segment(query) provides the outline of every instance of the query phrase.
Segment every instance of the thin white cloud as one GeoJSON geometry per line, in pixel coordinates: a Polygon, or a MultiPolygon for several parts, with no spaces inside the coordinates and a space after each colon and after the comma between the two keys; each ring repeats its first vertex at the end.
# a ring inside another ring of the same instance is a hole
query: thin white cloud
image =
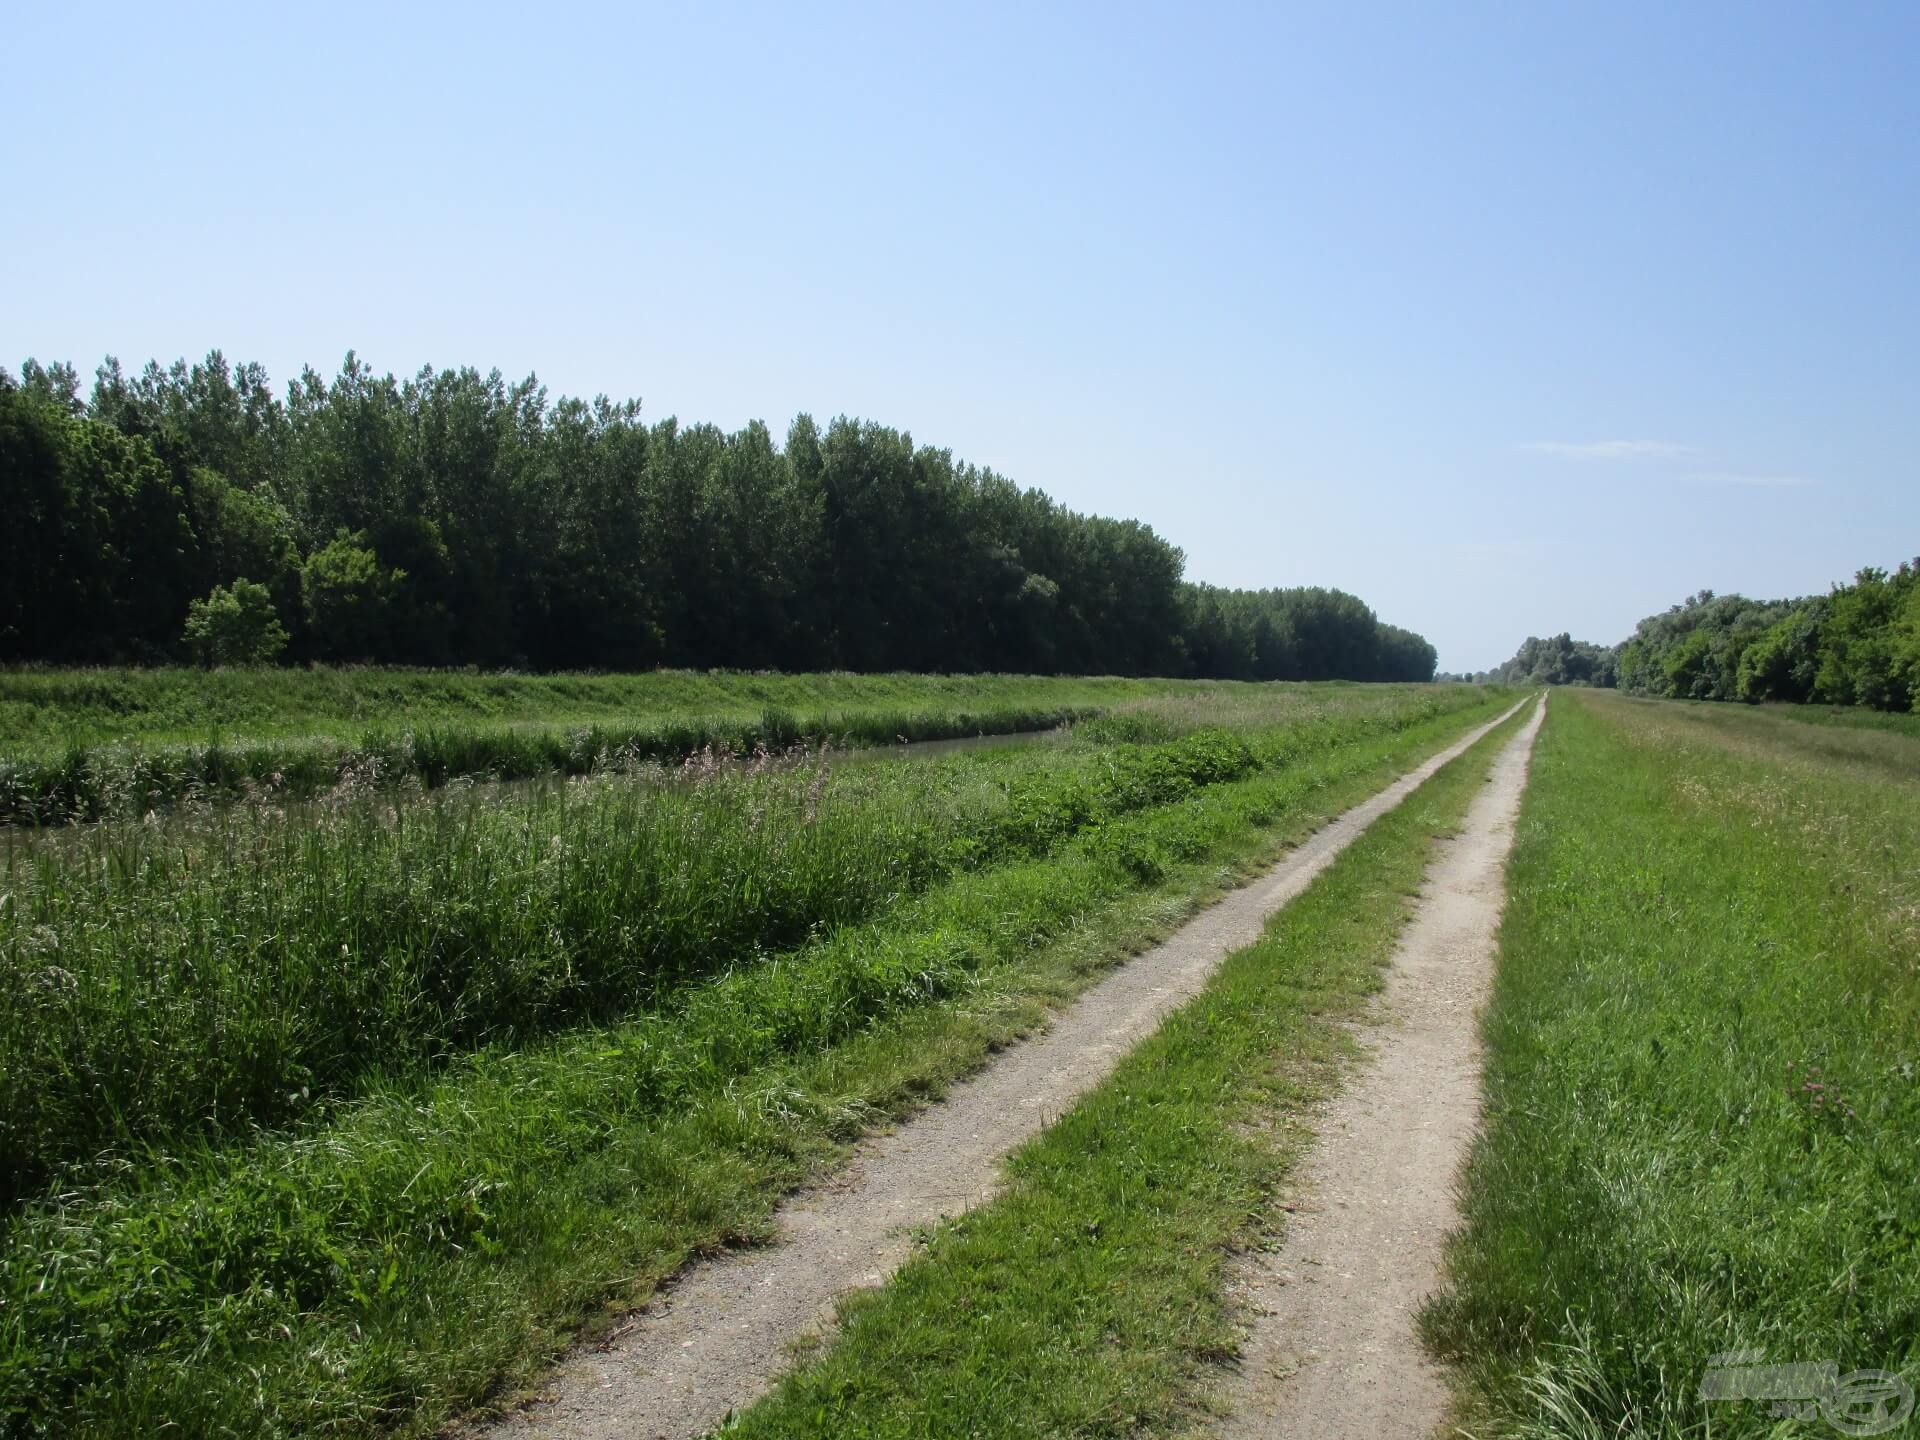
{"type": "Polygon", "coordinates": [[[1764,474],[1716,471],[1691,473],[1681,477],[1692,483],[1707,485],[1732,486],[1764,488],[1794,488],[1806,486],[1813,482],[1803,476],[1784,474],[1764,474]]]}
{"type": "Polygon", "coordinates": [[[1667,441],[1640,439],[1618,439],[1587,442],[1544,441],[1524,443],[1518,447],[1523,451],[1574,460],[1629,460],[1670,458],[1695,454],[1696,447],[1667,441]]]}

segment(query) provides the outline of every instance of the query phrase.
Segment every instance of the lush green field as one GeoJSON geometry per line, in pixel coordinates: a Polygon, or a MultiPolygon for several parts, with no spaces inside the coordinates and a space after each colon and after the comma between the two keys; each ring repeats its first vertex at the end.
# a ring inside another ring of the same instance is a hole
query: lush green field
{"type": "Polygon", "coordinates": [[[514,726],[569,727],[626,725],[637,718],[755,720],[768,708],[811,714],[848,714],[870,711],[985,712],[998,709],[1100,706],[1177,691],[1192,682],[1037,676],[656,671],[633,674],[524,674],[374,667],[317,667],[286,669],[0,669],[0,754],[129,742],[190,743],[218,734],[229,741],[325,737],[353,741],[369,730],[514,726]]]}
{"type": "Polygon", "coordinates": [[[1539,741],[1511,867],[1498,982],[1489,1017],[1489,1125],[1467,1172],[1465,1232],[1450,1252],[1450,1286],[1424,1317],[1431,1340],[1465,1367],[1469,1430],[1484,1437],[1733,1437],[1828,1432],[1783,1427],[1764,1404],[1700,1400],[1701,1374],[1714,1354],[1754,1349],[1772,1363],[1835,1361],[1840,1372],[1884,1367],[1920,1384],[1920,742],[1886,730],[1817,725],[1780,710],[1631,701],[1600,692],[1561,691],[1539,741]]]}
{"type": "Polygon", "coordinates": [[[1082,833],[1256,771],[1262,760],[1244,740],[1215,729],[1156,744],[1013,750],[907,765],[715,766],[667,784],[612,777],[506,795],[484,788],[413,802],[225,810],[194,824],[113,826],[5,846],[12,904],[0,927],[0,981],[34,997],[12,1013],[0,1097],[0,1202],[104,1146],[166,1141],[188,1127],[230,1131],[291,1119],[352,1090],[364,1072],[416,1069],[486,1045],[513,1046],[572,1023],[612,1021],[711,975],[793,949],[965,871],[1044,855],[1082,833]]]}
{"type": "Polygon", "coordinates": [[[1167,693],[1174,682],[986,676],[955,677],[659,672],[628,675],[529,675],[365,668],[302,670],[0,670],[0,820],[46,824],[144,813],[158,807],[209,800],[305,798],[370,783],[435,786],[465,775],[512,779],[609,772],[668,762],[708,748],[742,754],[808,744],[877,745],[1045,729],[1090,716],[1109,706],[1167,693]]]}
{"type": "Polygon", "coordinates": [[[1763,713],[1790,718],[1798,722],[1852,728],[1887,731],[1920,739],[1920,712],[1898,713],[1853,707],[1837,707],[1809,703],[1804,705],[1779,704],[1761,707],[1763,713]]]}
{"type": "Polygon", "coordinates": [[[709,749],[741,755],[809,745],[868,746],[1038,731],[1155,702],[1228,724],[1237,712],[1262,725],[1283,713],[1307,714],[1326,696],[1355,686],[1054,677],[656,672],[628,675],[529,675],[365,668],[302,670],[0,670],[0,822],[51,824],[146,813],[167,806],[244,798],[276,803],[373,785],[436,787],[463,776],[508,780],[643,769],[709,749]]]}
{"type": "Polygon", "coordinates": [[[375,788],[309,807],[260,805],[12,839],[0,933],[0,1083],[10,1171],[21,1177],[0,1253],[0,1412],[19,1433],[285,1433],[426,1429],[538,1364],[564,1332],[603,1302],[630,1303],[695,1249],[757,1233],[774,1198],[868,1122],[905,1110],[1215,887],[1509,703],[1508,695],[1467,687],[1269,686],[1147,696],[1049,746],[849,769],[706,763],[670,781],[609,774],[585,783],[416,797],[375,788]]]}

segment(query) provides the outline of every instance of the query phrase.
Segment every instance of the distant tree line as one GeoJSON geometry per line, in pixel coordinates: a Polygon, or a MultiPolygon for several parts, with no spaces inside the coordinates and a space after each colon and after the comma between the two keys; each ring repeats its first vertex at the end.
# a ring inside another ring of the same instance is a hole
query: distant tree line
{"type": "Polygon", "coordinates": [[[1835,585],[1828,595],[1762,602],[1705,590],[1639,623],[1631,638],[1611,650],[1561,636],[1527,640],[1513,659],[1481,678],[1523,683],[1614,685],[1630,694],[1681,699],[1806,702],[1905,712],[1920,699],[1920,562],[1918,558],[1893,570],[1864,568],[1849,585],[1835,585]]]}
{"type": "Polygon", "coordinates": [[[1530,685],[1581,685],[1610,689],[1616,684],[1616,649],[1574,639],[1567,632],[1553,637],[1529,637],[1510,660],[1486,674],[1484,678],[1501,682],[1530,685]]]}
{"type": "Polygon", "coordinates": [[[1849,585],[1835,585],[1828,595],[1767,602],[1702,591],[1663,614],[1645,618],[1619,652],[1619,688],[1637,694],[1699,699],[1808,702],[1908,712],[1920,694],[1920,560],[1903,563],[1895,571],[1863,568],[1849,585]]]}
{"type": "Polygon", "coordinates": [[[731,434],[709,425],[641,421],[638,401],[551,399],[539,383],[465,369],[380,377],[351,353],[331,382],[309,368],[279,396],[258,364],[229,365],[220,353],[130,374],[109,358],[86,394],[72,365],[26,362],[18,379],[0,369],[0,659],[64,663],[330,661],[559,669],[637,669],[651,666],[1187,675],[1217,678],[1427,680],[1436,654],[1422,637],[1383,623],[1357,598],[1323,588],[1233,591],[1183,582],[1184,554],[1140,522],[1076,514],[1042,494],[872,422],[796,418],[781,445],[760,421],[731,434]]]}

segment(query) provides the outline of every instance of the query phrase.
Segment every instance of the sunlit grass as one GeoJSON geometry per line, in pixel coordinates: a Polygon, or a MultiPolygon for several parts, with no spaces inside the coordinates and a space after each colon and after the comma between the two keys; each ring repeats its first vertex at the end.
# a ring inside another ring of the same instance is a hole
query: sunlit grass
{"type": "Polygon", "coordinates": [[[1886,1367],[1920,1384],[1920,774],[1920,743],[1882,732],[1808,726],[1777,714],[1559,692],[1539,742],[1514,851],[1497,989],[1489,1018],[1489,1125],[1466,1178],[1467,1231],[1451,1252],[1451,1287],[1426,1315],[1430,1337],[1468,1368],[1475,1434],[1525,1436],[1754,1436],[1783,1434],[1765,1405],[1701,1401],[1700,1376],[1714,1353],[1758,1349],[1774,1362],[1835,1360],[1840,1371],[1886,1367]]]}
{"type": "Polygon", "coordinates": [[[1153,745],[1005,753],[890,767],[692,765],[676,783],[599,781],[414,803],[373,792],[317,807],[219,809],[196,824],[111,826],[6,844],[8,904],[0,916],[0,982],[16,999],[0,1019],[0,1194],[9,1201],[61,1163],[201,1129],[222,1132],[281,1122],[344,1092],[368,1069],[398,1074],[486,1044],[513,1045],[581,1020],[610,1021],[725,967],[745,967],[895,904],[944,876],[1044,853],[1075,834],[1253,771],[1260,763],[1244,743],[1215,730],[1153,745]]]}
{"type": "Polygon", "coordinates": [[[812,715],[882,712],[940,714],[1105,705],[1161,693],[1183,683],[1094,677],[819,673],[795,675],[735,671],[529,674],[405,668],[316,666],[311,668],[239,670],[0,668],[0,753],[24,754],[137,741],[158,744],[204,742],[211,733],[232,741],[329,737],[354,742],[367,732],[515,727],[558,729],[621,726],[644,720],[709,720],[752,725],[769,709],[812,715]]]}
{"type": "Polygon", "coordinates": [[[848,1298],[843,1333],[726,1432],[760,1440],[823,1436],[928,1440],[932,1437],[1131,1436],[1202,1433],[1209,1387],[1238,1340],[1227,1281],[1234,1252],[1262,1242],[1286,1175],[1310,1142],[1311,1104],[1331,1089],[1354,1048],[1347,1027],[1379,984],[1438,838],[1454,830],[1523,717],[1517,716],[1446,767],[1364,834],[1272,922],[1261,940],[1228,958],[1200,996],[1174,1014],[1100,1085],[1011,1159],[1009,1190],[991,1205],[932,1228],[923,1253],[882,1289],[848,1298]]]}
{"type": "Polygon", "coordinates": [[[1176,681],[1102,677],[786,675],[731,672],[532,676],[379,669],[226,671],[0,670],[0,824],[52,826],[236,801],[275,804],[367,787],[439,786],[464,777],[506,781],[639,770],[708,749],[743,756],[809,745],[868,746],[1038,732],[1123,708],[1114,738],[1170,738],[1205,725],[1246,731],[1388,710],[1422,694],[1444,698],[1446,687],[1176,681]]]}
{"type": "MultiPolygon", "coordinates": [[[[633,1013],[535,1039],[521,1020],[435,1068],[364,1071],[357,1091],[287,1118],[272,1132],[186,1135],[157,1148],[125,1147],[15,1211],[0,1256],[0,1410],[25,1432],[278,1434],[426,1426],[531,1364],[601,1299],[632,1300],[695,1248],[755,1234],[775,1197],[869,1121],[902,1112],[1034,1020],[1041,999],[1067,993],[1222,880],[1222,866],[1255,863],[1505,703],[1485,692],[1450,691],[1454,711],[1415,691],[1340,722],[1231,739],[1214,731],[1143,745],[1090,743],[922,766],[866,767],[838,778],[917,825],[946,805],[952,822],[937,838],[961,853],[919,885],[785,949],[701,968],[633,1013]],[[1252,753],[1253,766],[1208,780],[1192,766],[1252,753]],[[975,793],[1002,768],[1019,781],[975,793]]],[[[443,864],[440,836],[477,836],[486,855],[444,857],[447,866],[499,865],[463,897],[507,911],[549,903],[528,879],[592,846],[563,828],[559,862],[543,854],[552,836],[509,806],[488,817],[453,806],[442,819],[401,806],[351,819],[358,848],[443,864]],[[377,851],[416,826],[433,846],[377,851]]],[[[811,775],[770,773],[695,788],[686,805],[733,805],[701,822],[747,829],[755,800],[805,806],[811,775]]],[[[263,867],[214,863],[201,830],[185,826],[174,858],[187,876],[263,867]]],[[[380,952],[350,947],[345,979],[383,996],[408,989],[352,977],[381,974],[380,952]]],[[[752,918],[762,912],[731,871],[734,900],[714,913],[752,918]]],[[[221,1069],[230,1059],[176,1046],[186,1072],[196,1056],[221,1069]]],[[[229,932],[256,946],[266,933],[250,920],[229,932]]],[[[652,923],[640,906],[606,911],[630,924],[652,923]]],[[[620,792],[581,805],[653,805],[620,792]]],[[[210,904],[190,938],[219,934],[210,904]]],[[[580,900],[617,880],[611,860],[580,900]]],[[[366,924],[389,919],[391,906],[368,905],[366,924]]],[[[11,1094],[28,1094],[27,1073],[15,1068],[11,1094]]],[[[113,883],[138,884],[138,861],[113,883]]],[[[7,1043],[34,1043],[22,1022],[7,1043]]]]}

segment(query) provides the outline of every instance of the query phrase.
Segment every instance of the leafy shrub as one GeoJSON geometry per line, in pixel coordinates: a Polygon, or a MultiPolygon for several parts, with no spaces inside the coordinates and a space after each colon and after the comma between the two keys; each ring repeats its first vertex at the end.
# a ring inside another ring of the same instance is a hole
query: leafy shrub
{"type": "Polygon", "coordinates": [[[182,640],[198,663],[210,668],[217,665],[240,666],[269,664],[281,657],[289,641],[267,588],[242,578],[234,581],[231,587],[217,586],[204,598],[191,603],[182,640]]]}
{"type": "Polygon", "coordinates": [[[399,588],[406,572],[385,567],[377,553],[366,545],[364,533],[342,533],[308,559],[302,575],[302,589],[311,639],[317,651],[330,658],[357,660],[384,659],[399,588]]]}

